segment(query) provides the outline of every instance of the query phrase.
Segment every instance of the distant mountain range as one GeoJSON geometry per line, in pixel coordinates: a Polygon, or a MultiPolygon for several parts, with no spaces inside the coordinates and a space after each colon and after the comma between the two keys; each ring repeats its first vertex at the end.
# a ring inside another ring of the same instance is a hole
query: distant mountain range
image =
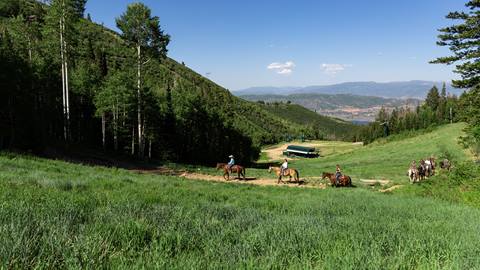
{"type": "MultiPolygon", "coordinates": [[[[302,94],[348,94],[366,96],[374,96],[388,98],[409,98],[424,99],[428,91],[435,85],[440,89],[441,89],[443,82],[424,81],[416,80],[414,81],[377,83],[379,82],[350,82],[338,84],[321,86],[293,87],[255,87],[234,91],[232,93],[237,96],[254,95],[279,95],[302,94]]],[[[449,82],[446,85],[448,93],[460,95],[464,90],[453,88],[449,82]]]]}

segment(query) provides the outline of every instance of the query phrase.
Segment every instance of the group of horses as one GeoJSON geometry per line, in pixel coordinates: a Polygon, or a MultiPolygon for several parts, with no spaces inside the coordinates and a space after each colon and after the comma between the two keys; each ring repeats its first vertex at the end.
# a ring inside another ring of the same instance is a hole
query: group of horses
{"type": "MultiPolygon", "coordinates": [[[[292,182],[292,177],[295,182],[300,183],[299,170],[292,168],[288,168],[282,171],[280,167],[274,167],[270,166],[268,170],[269,173],[274,172],[277,177],[277,184],[286,183],[281,179],[284,177],[289,177],[289,182],[292,182]]],[[[230,173],[236,173],[239,180],[240,179],[246,180],[245,171],[246,173],[245,167],[238,165],[234,165],[229,168],[228,164],[224,163],[217,163],[216,170],[223,170],[223,176],[225,180],[230,181],[230,173]]],[[[332,186],[337,187],[352,187],[352,182],[351,177],[344,175],[340,176],[337,184],[336,175],[333,173],[323,172],[322,176],[322,180],[326,178],[330,180],[332,186]]]]}
{"type": "MultiPolygon", "coordinates": [[[[411,183],[420,182],[418,181],[426,179],[431,176],[435,175],[436,166],[436,162],[434,157],[429,157],[431,158],[421,159],[418,166],[416,166],[413,162],[407,172],[407,174],[409,178],[411,183]]],[[[443,159],[445,160],[440,161],[440,168],[450,170],[451,166],[451,162],[447,159],[443,159]]]]}

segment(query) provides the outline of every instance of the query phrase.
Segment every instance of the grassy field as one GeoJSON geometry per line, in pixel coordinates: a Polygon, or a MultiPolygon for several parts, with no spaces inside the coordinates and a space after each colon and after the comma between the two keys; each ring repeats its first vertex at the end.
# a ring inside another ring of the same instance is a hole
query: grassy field
{"type": "MultiPolygon", "coordinates": [[[[405,184],[409,182],[406,173],[410,163],[414,158],[418,163],[421,158],[426,158],[433,155],[438,158],[443,158],[446,154],[455,164],[472,159],[472,155],[458,144],[457,139],[463,134],[462,130],[466,124],[458,123],[439,127],[430,132],[415,134],[410,137],[403,135],[389,137],[388,141],[381,139],[374,143],[363,147],[359,145],[346,142],[313,141],[304,143],[307,145],[315,145],[320,150],[322,157],[313,159],[300,158],[290,161],[290,167],[297,168],[300,172],[300,176],[307,180],[320,177],[323,171],[334,172],[337,164],[341,165],[344,173],[352,176],[354,182],[358,183],[360,179],[388,180],[396,184],[405,184]]],[[[265,153],[256,168],[247,168],[247,175],[251,177],[274,178],[274,175],[268,173],[267,168],[270,163],[281,164],[278,159],[268,159],[265,153]]],[[[172,166],[206,174],[221,175],[221,173],[211,168],[193,166],[173,165],[172,166]]],[[[263,150],[265,152],[278,147],[282,144],[270,146],[263,150]]],[[[291,142],[291,144],[299,144],[299,142],[291,142]]]]}
{"type": "Polygon", "coordinates": [[[385,179],[407,183],[406,172],[412,159],[418,161],[422,158],[426,158],[433,154],[437,159],[443,156],[447,152],[456,163],[461,162],[471,158],[466,151],[457,142],[458,137],[462,135],[462,129],[465,125],[460,123],[440,127],[432,132],[409,138],[389,139],[392,141],[386,142],[380,141],[351,152],[328,156],[322,159],[302,160],[294,164],[302,171],[304,175],[317,175],[324,171],[334,171],[336,164],[340,164],[345,174],[349,174],[356,179],[385,179]]]}
{"type": "Polygon", "coordinates": [[[234,269],[242,268],[273,269],[359,269],[474,269],[480,267],[480,237],[480,209],[418,197],[380,194],[363,189],[330,189],[324,190],[227,184],[185,180],[175,177],[136,174],[125,170],[83,166],[4,153],[0,155],[0,257],[0,268],[129,268],[200,269],[211,268],[234,269]]]}

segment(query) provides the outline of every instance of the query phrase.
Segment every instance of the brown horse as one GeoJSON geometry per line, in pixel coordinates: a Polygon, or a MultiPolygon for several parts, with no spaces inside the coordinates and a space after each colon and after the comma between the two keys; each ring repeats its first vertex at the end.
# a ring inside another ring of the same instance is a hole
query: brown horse
{"type": "Polygon", "coordinates": [[[230,180],[229,177],[230,173],[237,173],[238,177],[238,179],[241,179],[246,180],[246,179],[245,175],[246,171],[244,167],[239,165],[233,165],[229,170],[228,165],[229,164],[223,163],[217,163],[216,169],[219,170],[219,169],[223,169],[224,173],[223,176],[227,181],[230,180]]]}
{"type": "Polygon", "coordinates": [[[289,181],[291,181],[292,177],[293,177],[296,182],[299,183],[300,183],[298,170],[291,168],[286,169],[283,173],[283,175],[281,175],[281,168],[279,167],[269,167],[269,168],[268,172],[271,173],[273,169],[278,178],[277,184],[279,184],[281,181],[283,184],[282,177],[285,176],[289,176],[289,181]]]}
{"type": "Polygon", "coordinates": [[[346,175],[342,175],[339,180],[340,180],[338,185],[337,186],[336,179],[336,175],[333,173],[323,172],[322,177],[322,179],[329,178],[330,181],[332,186],[337,187],[341,186],[346,187],[352,187],[352,181],[350,177],[346,175]]]}

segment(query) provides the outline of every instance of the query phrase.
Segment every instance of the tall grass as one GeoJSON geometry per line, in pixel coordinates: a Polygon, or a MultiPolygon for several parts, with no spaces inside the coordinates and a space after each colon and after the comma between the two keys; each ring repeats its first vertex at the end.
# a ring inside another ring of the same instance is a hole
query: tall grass
{"type": "Polygon", "coordinates": [[[460,205],[454,205],[429,199],[379,194],[362,189],[339,189],[317,190],[282,188],[189,181],[173,177],[138,175],[122,170],[83,166],[7,154],[0,154],[0,268],[132,268],[201,269],[210,268],[233,269],[241,268],[348,269],[471,269],[480,267],[480,223],[480,210],[460,205]]]}

